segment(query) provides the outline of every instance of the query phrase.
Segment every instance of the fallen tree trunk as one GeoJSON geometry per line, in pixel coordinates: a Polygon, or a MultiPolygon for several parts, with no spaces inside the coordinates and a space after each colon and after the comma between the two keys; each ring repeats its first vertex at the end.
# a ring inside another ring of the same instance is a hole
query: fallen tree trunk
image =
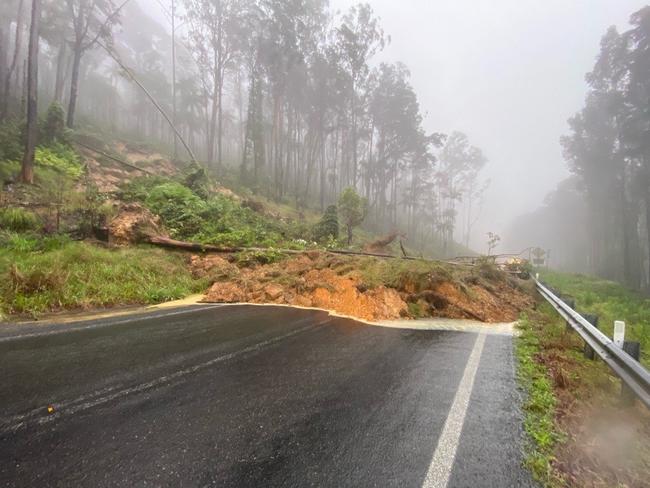
{"type": "MultiPolygon", "coordinates": [[[[226,253],[249,252],[260,252],[269,251],[269,248],[245,247],[222,247],[206,244],[182,241],[160,236],[144,236],[141,241],[154,245],[167,248],[174,249],[205,253],[226,253]]],[[[302,254],[309,251],[282,249],[277,249],[277,251],[289,254],[302,254]]]]}
{"type": "Polygon", "coordinates": [[[110,155],[104,152],[89,146],[74,139],[73,143],[78,145],[86,149],[98,154],[111,160],[121,164],[129,168],[142,172],[151,176],[156,176],[156,174],[146,169],[139,167],[120,159],[110,155]]]}
{"type": "MultiPolygon", "coordinates": [[[[265,252],[270,250],[269,248],[247,247],[222,247],[206,244],[182,241],[156,235],[143,235],[140,240],[142,242],[166,248],[173,249],[204,253],[222,253],[226,254],[230,253],[247,252],[265,252]]],[[[316,251],[325,253],[341,255],[361,256],[374,257],[388,259],[399,259],[430,262],[446,262],[444,261],[407,256],[400,256],[385,254],[364,252],[360,251],[340,250],[333,249],[331,250],[316,250],[316,251]]],[[[314,250],[272,249],[281,253],[297,255],[314,252],[314,250]]],[[[448,264],[463,266],[459,263],[449,262],[448,264]]]]}

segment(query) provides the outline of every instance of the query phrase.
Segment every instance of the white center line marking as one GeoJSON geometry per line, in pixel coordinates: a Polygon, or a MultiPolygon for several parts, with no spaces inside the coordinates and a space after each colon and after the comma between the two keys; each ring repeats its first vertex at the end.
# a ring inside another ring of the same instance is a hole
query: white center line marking
{"type": "Polygon", "coordinates": [[[434,453],[425,479],[422,488],[446,488],[448,484],[455,458],[462,429],[480,360],[485,341],[486,335],[481,332],[476,340],[466,365],[465,370],[454,399],[434,453]]]}
{"type": "Polygon", "coordinates": [[[226,361],[251,353],[257,352],[298,334],[317,328],[326,322],[317,322],[291,331],[279,336],[274,337],[233,352],[221,355],[204,362],[175,372],[135,386],[116,391],[112,388],[107,388],[91,394],[85,395],[73,400],[53,403],[52,405],[55,409],[55,414],[44,416],[44,407],[37,408],[24,414],[6,418],[0,418],[0,434],[15,431],[25,426],[27,422],[35,420],[39,424],[43,424],[63,416],[77,413],[135,393],[139,393],[162,386],[189,375],[226,361]]]}

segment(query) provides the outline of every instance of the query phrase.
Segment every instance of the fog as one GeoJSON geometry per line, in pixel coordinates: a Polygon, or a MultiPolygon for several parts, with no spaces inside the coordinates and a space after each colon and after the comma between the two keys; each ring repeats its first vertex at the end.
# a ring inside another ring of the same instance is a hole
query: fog
{"type": "MultiPolygon", "coordinates": [[[[585,75],[592,67],[599,48],[600,39],[610,25],[625,26],[631,14],[647,4],[644,0],[553,0],[541,2],[530,0],[373,0],[371,4],[391,38],[391,44],[376,57],[382,60],[404,62],[412,71],[412,81],[426,115],[426,126],[433,131],[463,130],[484,152],[490,161],[483,172],[492,182],[486,193],[482,217],[472,235],[471,244],[477,251],[486,252],[487,231],[503,233],[514,218],[539,206],[547,193],[569,174],[559,143],[560,136],[568,131],[567,119],[583,105],[586,92],[585,75]]],[[[356,2],[352,0],[333,0],[332,6],[343,11],[356,2]]],[[[499,252],[520,251],[503,242],[499,252]]]]}
{"type": "MultiPolygon", "coordinates": [[[[391,41],[371,62],[375,65],[384,62],[403,62],[408,68],[425,116],[424,125],[430,131],[450,132],[457,129],[467,134],[472,142],[482,149],[489,160],[481,175],[491,182],[483,198],[481,216],[470,237],[471,248],[485,253],[488,231],[504,234],[514,218],[539,207],[548,193],[569,174],[559,142],[560,137],[568,131],[567,119],[582,107],[586,92],[585,75],[591,68],[598,52],[600,39],[610,25],[625,27],[631,14],[645,5],[645,0],[553,0],[542,2],[527,0],[413,0],[398,2],[391,0],[371,0],[370,4],[391,41]]],[[[169,23],[159,0],[138,0],[148,13],[169,30],[169,23]]],[[[335,12],[342,13],[359,2],[352,0],[333,0],[329,3],[335,12]]],[[[499,252],[515,252],[519,243],[505,240],[500,246],[499,252]]]]}

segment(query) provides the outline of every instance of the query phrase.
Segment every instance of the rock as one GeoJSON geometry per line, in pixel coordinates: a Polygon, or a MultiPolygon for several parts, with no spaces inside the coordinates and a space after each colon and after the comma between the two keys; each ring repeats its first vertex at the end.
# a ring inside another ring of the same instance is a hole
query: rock
{"type": "Polygon", "coordinates": [[[190,258],[190,266],[193,276],[200,278],[211,275],[215,280],[219,275],[224,276],[229,276],[237,273],[237,267],[222,257],[217,255],[192,255],[190,258]]]}
{"type": "Polygon", "coordinates": [[[203,301],[207,302],[230,303],[242,302],[246,301],[246,294],[240,285],[230,282],[217,282],[212,285],[205,297],[203,301]]]}
{"type": "Polygon", "coordinates": [[[312,307],[313,303],[311,299],[307,297],[299,295],[293,299],[292,304],[297,306],[308,307],[312,307]]]}
{"type": "Polygon", "coordinates": [[[277,284],[268,284],[264,289],[267,298],[274,301],[281,297],[283,295],[284,291],[283,287],[277,284]]]}
{"type": "Polygon", "coordinates": [[[137,203],[129,203],[121,206],[118,211],[117,215],[112,219],[108,225],[109,237],[109,243],[119,245],[126,245],[141,241],[143,235],[155,235],[162,236],[166,235],[159,216],[152,214],[148,209],[137,203]]]}

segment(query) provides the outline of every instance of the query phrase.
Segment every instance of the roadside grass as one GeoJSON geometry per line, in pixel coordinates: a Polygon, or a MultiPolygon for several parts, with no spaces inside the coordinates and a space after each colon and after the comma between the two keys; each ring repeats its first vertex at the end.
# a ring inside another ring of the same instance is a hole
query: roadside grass
{"type": "Polygon", "coordinates": [[[524,427],[528,437],[528,443],[525,450],[525,464],[540,483],[547,488],[590,486],[638,486],[635,481],[639,476],[643,477],[649,468],[647,458],[650,441],[645,434],[650,428],[647,424],[648,415],[643,409],[623,408],[620,402],[620,380],[613,377],[603,362],[585,359],[583,352],[583,344],[578,335],[567,329],[564,320],[545,302],[522,314],[519,323],[520,334],[516,339],[515,348],[518,365],[517,374],[519,383],[525,393],[524,407],[524,427]],[[630,433],[622,446],[613,447],[612,440],[623,437],[622,431],[630,433]],[[615,461],[611,451],[624,454],[625,462],[615,461]],[[620,428],[619,421],[625,422],[627,426],[620,428]]]}
{"type": "Polygon", "coordinates": [[[556,476],[553,470],[552,465],[556,445],[563,440],[563,436],[555,422],[557,400],[553,391],[551,380],[548,370],[538,359],[542,349],[541,339],[539,335],[540,329],[536,329],[534,322],[527,313],[523,313],[519,321],[520,334],[517,339],[515,351],[518,362],[517,376],[520,385],[527,395],[523,405],[525,416],[524,427],[529,439],[525,454],[525,465],[532,473],[534,478],[545,486],[552,487],[561,486],[561,479],[556,476]]]}
{"type": "Polygon", "coordinates": [[[597,314],[599,318],[599,328],[607,335],[611,337],[613,333],[613,325],[615,320],[623,320],[626,324],[626,339],[641,342],[641,361],[646,367],[650,367],[650,299],[617,283],[593,277],[576,274],[568,274],[550,271],[546,271],[540,274],[544,280],[562,293],[573,297],[576,301],[576,306],[579,312],[597,314]]]}
{"type": "Polygon", "coordinates": [[[209,283],[205,279],[193,278],[183,255],[149,247],[117,249],[106,249],[87,243],[60,239],[60,243],[50,242],[44,246],[43,239],[33,240],[14,237],[13,242],[19,245],[0,248],[0,292],[2,312],[12,315],[25,315],[35,318],[46,312],[130,304],[153,304],[181,298],[204,290],[209,283]]]}

